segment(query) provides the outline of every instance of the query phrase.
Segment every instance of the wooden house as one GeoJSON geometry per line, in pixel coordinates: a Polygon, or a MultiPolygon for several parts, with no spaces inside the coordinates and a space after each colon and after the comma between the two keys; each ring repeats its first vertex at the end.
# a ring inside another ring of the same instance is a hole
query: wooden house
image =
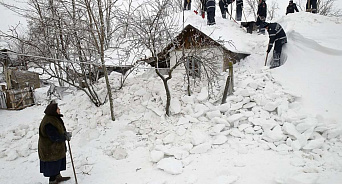
{"type": "Polygon", "coordinates": [[[235,63],[249,55],[248,53],[241,53],[232,51],[227,48],[224,43],[224,40],[218,41],[204,33],[200,30],[193,26],[189,24],[175,37],[174,41],[166,46],[162,51],[157,54],[158,58],[154,58],[152,57],[145,59],[140,60],[148,63],[152,66],[160,69],[163,68],[167,69],[173,66],[184,56],[187,64],[190,69],[194,71],[198,70],[199,63],[210,60],[217,62],[217,68],[221,71],[227,71],[229,62],[235,63]]]}

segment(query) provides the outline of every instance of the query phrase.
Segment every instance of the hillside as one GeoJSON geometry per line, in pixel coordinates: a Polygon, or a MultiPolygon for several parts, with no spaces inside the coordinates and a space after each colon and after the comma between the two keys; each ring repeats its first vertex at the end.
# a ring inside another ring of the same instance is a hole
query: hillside
{"type": "MultiPolygon", "coordinates": [[[[223,105],[216,101],[208,98],[205,82],[195,90],[193,96],[187,97],[183,82],[184,75],[177,73],[170,82],[172,98],[171,117],[164,117],[165,93],[161,82],[152,69],[128,79],[123,89],[114,92],[116,121],[110,121],[109,103],[97,109],[81,91],[67,96],[58,102],[68,131],[74,132],[71,144],[73,156],[79,183],[88,184],[100,183],[135,184],[258,184],[339,184],[342,179],[342,116],[339,112],[342,102],[340,82],[342,78],[342,46],[338,43],[341,39],[342,19],[325,17],[302,12],[287,16],[278,21],[286,31],[289,41],[283,51],[286,56],[286,61],[282,67],[271,70],[264,66],[269,35],[247,34],[237,23],[221,19],[217,13],[215,26],[208,27],[205,20],[191,12],[187,12],[186,21],[214,37],[232,41],[237,51],[250,53],[250,56],[234,65],[235,91],[228,99],[228,103],[223,105]]],[[[37,153],[38,128],[47,102],[45,96],[46,88],[36,90],[36,98],[41,104],[19,111],[0,111],[0,147],[0,183],[46,183],[47,179],[39,173],[39,161],[37,153]]],[[[227,73],[222,73],[214,92],[218,96],[222,93],[227,73]]],[[[67,169],[62,175],[73,176],[69,155],[67,169]]],[[[109,76],[114,86],[119,78],[115,72],[109,76]]],[[[105,89],[105,81],[100,81],[99,88],[105,89]]],[[[73,179],[65,184],[74,183],[73,179]]]]}

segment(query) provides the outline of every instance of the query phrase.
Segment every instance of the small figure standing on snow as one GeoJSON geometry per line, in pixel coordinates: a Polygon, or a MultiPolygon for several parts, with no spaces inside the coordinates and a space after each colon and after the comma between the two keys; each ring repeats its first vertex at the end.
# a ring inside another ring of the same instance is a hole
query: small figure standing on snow
{"type": "Polygon", "coordinates": [[[219,6],[221,11],[222,17],[222,18],[226,19],[227,17],[226,18],[226,14],[228,11],[228,5],[234,2],[236,0],[219,0],[219,6]]]}
{"type": "Polygon", "coordinates": [[[236,21],[241,21],[243,8],[243,0],[236,0],[236,21]]]}
{"type": "Polygon", "coordinates": [[[206,4],[207,18],[208,23],[207,21],[207,23],[208,25],[212,25],[216,24],[215,19],[215,8],[216,4],[215,0],[207,0],[206,4]]]}
{"type": "Polygon", "coordinates": [[[274,43],[275,43],[273,55],[273,60],[271,63],[271,68],[279,67],[281,63],[280,62],[282,47],[286,42],[287,44],[287,38],[285,33],[283,29],[280,24],[276,23],[270,23],[264,22],[261,26],[266,29],[269,35],[269,42],[267,52],[268,53],[270,52],[272,48],[274,43]]]}
{"type": "Polygon", "coordinates": [[[61,181],[65,181],[70,179],[70,177],[61,177],[60,171],[66,170],[66,146],[65,142],[66,140],[70,141],[71,137],[71,133],[66,131],[63,120],[60,118],[64,116],[60,112],[60,110],[57,103],[52,102],[48,105],[44,111],[45,115],[41,122],[39,129],[38,152],[39,157],[40,161],[40,171],[45,177],[49,177],[49,184],[56,184],[61,181]]]}
{"type": "Polygon", "coordinates": [[[191,0],[184,0],[184,10],[191,10],[191,0]]]}
{"type": "Polygon", "coordinates": [[[288,7],[287,5],[286,15],[290,13],[294,13],[294,11],[299,12],[299,11],[295,3],[293,3],[293,0],[290,0],[289,3],[288,7]]]}
{"type": "Polygon", "coordinates": [[[266,5],[265,0],[259,0],[259,2],[257,14],[257,18],[256,25],[259,26],[259,33],[264,34],[265,34],[265,29],[260,26],[262,23],[266,21],[267,13],[267,3],[266,5]]]}
{"type": "Polygon", "coordinates": [[[307,0],[306,9],[307,12],[317,13],[317,0],[307,0]]]}

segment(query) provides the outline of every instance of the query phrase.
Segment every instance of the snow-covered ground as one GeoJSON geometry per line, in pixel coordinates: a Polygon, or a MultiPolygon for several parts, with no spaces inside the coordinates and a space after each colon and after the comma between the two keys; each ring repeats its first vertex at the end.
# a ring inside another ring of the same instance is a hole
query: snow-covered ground
{"type": "MultiPolygon", "coordinates": [[[[330,18],[301,12],[278,19],[288,35],[288,42],[283,52],[287,59],[285,64],[278,68],[271,70],[264,66],[268,35],[248,34],[233,22],[216,17],[217,24],[211,28],[218,30],[212,34],[224,34],[238,46],[239,50],[251,53],[249,57],[234,65],[235,87],[235,94],[228,97],[228,103],[223,105],[209,98],[205,87],[197,89],[192,96],[187,97],[183,85],[183,75],[175,74],[170,82],[172,98],[171,117],[164,117],[165,94],[162,83],[152,70],[128,80],[122,90],[114,92],[116,121],[110,121],[109,103],[97,108],[89,102],[87,96],[80,92],[66,96],[59,102],[67,129],[73,132],[71,147],[79,183],[90,184],[98,183],[135,184],[299,184],[340,184],[342,180],[342,116],[339,112],[342,102],[340,82],[342,78],[342,47],[339,43],[342,39],[342,18],[330,18]]],[[[15,183],[32,184],[47,183],[47,179],[39,173],[39,161],[37,151],[38,129],[46,105],[45,94],[47,88],[36,89],[36,98],[40,104],[20,111],[0,110],[0,183],[15,183]]],[[[193,13],[187,12],[187,22],[207,30],[206,21],[193,13]]],[[[226,73],[222,73],[215,92],[219,95],[223,91],[226,73]]],[[[66,169],[61,175],[74,176],[69,160],[66,169]]],[[[114,82],[118,77],[112,72],[110,79],[114,82]]],[[[104,89],[105,85],[103,81],[98,86],[104,89]]],[[[74,183],[74,179],[64,183],[74,183]]]]}

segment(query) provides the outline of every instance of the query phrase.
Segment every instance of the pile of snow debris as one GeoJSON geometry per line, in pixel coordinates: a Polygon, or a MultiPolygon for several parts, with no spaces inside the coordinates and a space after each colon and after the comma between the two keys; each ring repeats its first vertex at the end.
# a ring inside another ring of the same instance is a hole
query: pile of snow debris
{"type": "MultiPolygon", "coordinates": [[[[183,80],[182,74],[175,74],[170,82],[172,101],[171,108],[172,116],[165,118],[165,92],[160,80],[155,74],[153,70],[137,77],[128,79],[123,89],[114,93],[116,122],[110,121],[110,112],[107,104],[102,108],[97,108],[87,100],[87,96],[80,92],[69,96],[62,100],[60,104],[68,130],[72,130],[74,136],[73,144],[78,145],[77,149],[94,141],[101,140],[101,144],[94,146],[106,155],[119,160],[129,157],[129,152],[139,147],[147,147],[150,152],[150,160],[155,167],[173,175],[181,174],[193,160],[192,155],[208,153],[212,149],[229,144],[239,144],[238,153],[246,153],[251,149],[258,147],[267,150],[273,150],[282,154],[289,154],[293,152],[300,157],[291,164],[303,168],[307,163],[304,158],[315,161],[315,167],[310,167],[304,172],[319,172],[326,169],[331,169],[340,172],[342,163],[337,158],[342,156],[342,145],[341,140],[342,128],[330,122],[319,116],[312,117],[301,112],[300,97],[285,89],[273,80],[269,69],[261,69],[254,71],[243,62],[235,65],[235,93],[227,98],[227,103],[219,104],[227,73],[222,73],[220,80],[214,91],[215,99],[210,99],[207,88],[195,89],[192,96],[186,96],[185,87],[178,83],[183,80]],[[236,139],[244,143],[236,143],[236,139]]],[[[37,158],[37,151],[38,127],[43,113],[27,119],[33,122],[25,122],[26,125],[15,126],[0,135],[1,141],[0,158],[4,158],[8,161],[13,161],[20,157],[26,157],[31,162],[35,162],[37,158]]],[[[77,163],[76,169],[88,174],[93,167],[93,161],[87,161],[88,156],[80,151],[76,153],[77,163]]],[[[118,76],[114,73],[110,76],[112,83],[117,83],[118,76]]],[[[239,179],[235,176],[231,176],[229,184],[239,179]]],[[[106,89],[103,81],[99,84],[99,88],[106,89]]],[[[37,106],[42,113],[45,106],[37,106]]],[[[99,93],[105,97],[105,90],[99,93]]],[[[38,92],[38,98],[43,98],[38,92]]]]}
{"type": "MultiPolygon", "coordinates": [[[[170,174],[180,174],[191,161],[189,154],[199,154],[208,152],[213,146],[225,144],[232,138],[239,138],[250,141],[249,145],[254,145],[286,154],[292,151],[302,151],[310,154],[312,158],[320,160],[329,148],[326,143],[330,140],[334,143],[342,144],[336,141],[342,133],[342,128],[325,120],[321,116],[311,117],[301,112],[301,107],[298,101],[300,97],[284,89],[272,79],[269,69],[262,69],[253,73],[241,64],[235,67],[235,93],[228,97],[227,103],[221,104],[214,100],[209,99],[208,91],[205,87],[188,97],[177,81],[181,81],[183,76],[176,74],[171,82],[173,98],[171,108],[173,115],[169,118],[164,117],[165,97],[161,82],[156,76],[143,81],[140,85],[135,84],[128,84],[118,96],[116,102],[121,108],[116,110],[123,115],[119,118],[130,122],[128,126],[145,140],[150,149],[150,160],[159,168],[170,174]],[[125,109],[129,105],[131,109],[125,109]]],[[[226,74],[221,76],[220,87],[216,92],[221,94],[225,83],[226,74]]],[[[339,145],[335,153],[342,151],[339,145]]]]}

